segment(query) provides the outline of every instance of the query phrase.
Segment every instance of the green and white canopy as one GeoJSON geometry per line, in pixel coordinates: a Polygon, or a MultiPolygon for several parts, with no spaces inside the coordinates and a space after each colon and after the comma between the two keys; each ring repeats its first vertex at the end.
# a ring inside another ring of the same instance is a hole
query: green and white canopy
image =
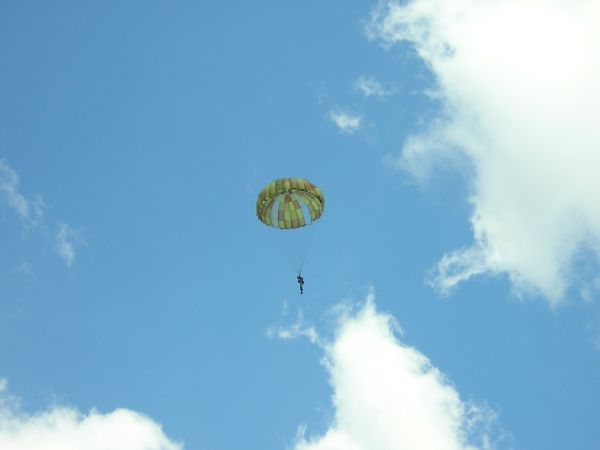
{"type": "Polygon", "coordinates": [[[258,219],[266,225],[282,229],[296,229],[309,224],[320,218],[324,210],[324,195],[319,188],[306,179],[296,178],[282,178],[274,181],[265,186],[258,196],[256,207],[258,219]]]}

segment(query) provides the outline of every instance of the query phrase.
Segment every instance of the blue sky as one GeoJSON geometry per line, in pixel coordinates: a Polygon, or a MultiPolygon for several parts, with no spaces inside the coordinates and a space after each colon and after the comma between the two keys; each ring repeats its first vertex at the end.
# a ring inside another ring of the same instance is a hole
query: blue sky
{"type": "Polygon", "coordinates": [[[559,1],[469,1],[414,0],[410,2],[262,2],[258,4],[203,2],[3,2],[0,6],[0,218],[0,447],[17,450],[41,448],[383,450],[402,448],[589,450],[600,443],[600,281],[599,136],[595,120],[600,111],[598,5],[590,0],[568,6],[559,1]],[[294,272],[280,251],[277,233],[256,221],[255,203],[259,190],[274,178],[305,177],[323,189],[327,202],[324,217],[313,225],[314,238],[304,268],[305,294],[298,295],[294,272]]]}

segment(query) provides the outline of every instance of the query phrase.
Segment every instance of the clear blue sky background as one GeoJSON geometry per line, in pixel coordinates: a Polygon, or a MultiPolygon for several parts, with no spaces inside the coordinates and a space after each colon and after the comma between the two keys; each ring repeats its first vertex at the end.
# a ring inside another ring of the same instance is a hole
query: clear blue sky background
{"type": "Polygon", "coordinates": [[[409,133],[422,127],[438,106],[421,93],[433,81],[422,63],[405,46],[386,51],[366,38],[363,30],[373,4],[369,2],[146,2],[4,1],[0,6],[0,158],[19,175],[22,195],[43,197],[45,218],[36,226],[25,226],[6,203],[0,206],[0,372],[28,411],[40,410],[56,400],[85,411],[95,407],[104,412],[123,406],[148,415],[163,425],[166,433],[192,449],[283,449],[293,440],[297,426],[305,422],[314,433],[325,429],[331,414],[330,389],[319,349],[302,340],[290,342],[266,338],[265,329],[281,321],[285,302],[293,318],[298,307],[315,324],[342,298],[362,298],[370,285],[376,288],[378,308],[395,315],[405,332],[404,341],[420,350],[452,380],[463,396],[490,404],[519,449],[592,450],[600,443],[600,357],[585,327],[599,320],[598,308],[577,301],[554,312],[541,299],[517,300],[505,278],[483,277],[464,285],[450,298],[441,298],[423,282],[426,274],[443,253],[471,242],[466,186],[460,177],[446,174],[423,187],[381,162],[387,153],[398,150],[409,133]],[[299,297],[294,274],[255,216],[255,197],[265,183],[282,176],[305,176],[323,189],[328,203],[305,266],[306,293],[299,297]],[[60,222],[79,233],[74,263],[68,268],[56,254],[54,237],[60,222]],[[385,100],[365,98],[351,86],[361,76],[374,77],[395,92],[385,100]],[[365,124],[352,135],[342,133],[327,116],[336,107],[362,116],[365,124]]]}

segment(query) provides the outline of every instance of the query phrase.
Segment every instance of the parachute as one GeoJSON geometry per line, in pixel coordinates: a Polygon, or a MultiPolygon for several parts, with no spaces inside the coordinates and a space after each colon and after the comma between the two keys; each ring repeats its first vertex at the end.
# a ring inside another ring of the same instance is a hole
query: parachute
{"type": "Polygon", "coordinates": [[[256,203],[256,213],[259,221],[268,226],[283,231],[276,233],[279,239],[274,239],[276,244],[287,257],[289,261],[297,272],[301,292],[304,283],[301,274],[305,259],[313,237],[310,225],[319,219],[323,214],[325,203],[323,192],[308,180],[299,178],[282,178],[273,181],[264,187],[259,194],[256,203]]]}
{"type": "Polygon", "coordinates": [[[325,202],[323,192],[308,180],[299,178],[282,178],[269,183],[259,194],[256,206],[257,217],[263,224],[284,230],[289,230],[303,227],[319,219],[323,213],[325,202]]]}

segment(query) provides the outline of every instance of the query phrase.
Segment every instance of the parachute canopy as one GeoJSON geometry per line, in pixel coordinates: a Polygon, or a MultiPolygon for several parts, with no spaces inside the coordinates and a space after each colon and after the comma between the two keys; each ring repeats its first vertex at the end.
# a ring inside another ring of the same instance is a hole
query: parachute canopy
{"type": "Polygon", "coordinates": [[[309,224],[320,218],[324,210],[324,195],[319,188],[306,179],[296,178],[282,178],[274,181],[265,186],[258,196],[256,207],[256,212],[259,220],[267,225],[281,229],[296,229],[309,224]]]}

